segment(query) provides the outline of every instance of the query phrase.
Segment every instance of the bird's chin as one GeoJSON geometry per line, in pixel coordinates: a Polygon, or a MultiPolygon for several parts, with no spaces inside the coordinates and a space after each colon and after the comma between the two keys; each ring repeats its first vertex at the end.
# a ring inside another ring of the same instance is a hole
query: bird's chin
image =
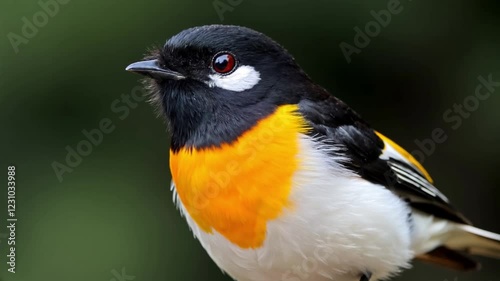
{"type": "Polygon", "coordinates": [[[164,115],[163,104],[163,98],[165,91],[164,92],[165,87],[162,81],[149,77],[143,77],[140,81],[143,86],[145,90],[144,95],[147,95],[147,100],[151,105],[155,107],[155,111],[158,117],[164,115]]]}

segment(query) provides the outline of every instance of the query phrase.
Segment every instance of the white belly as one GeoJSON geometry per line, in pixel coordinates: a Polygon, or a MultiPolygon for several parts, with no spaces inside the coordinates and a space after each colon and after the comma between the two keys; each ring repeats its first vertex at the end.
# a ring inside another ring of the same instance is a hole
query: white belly
{"type": "Polygon", "coordinates": [[[300,142],[300,156],[301,168],[294,176],[293,187],[291,195],[292,209],[288,209],[278,218],[268,223],[266,239],[262,247],[255,249],[243,249],[233,244],[214,230],[211,235],[200,230],[181,205],[180,207],[194,233],[217,265],[238,281],[255,281],[280,280],[284,281],[313,280],[358,281],[362,272],[373,272],[372,280],[383,278],[398,272],[402,268],[409,267],[408,261],[413,257],[410,229],[408,225],[407,216],[410,210],[405,203],[385,187],[368,182],[342,168],[335,160],[339,160],[327,155],[308,137],[302,136],[300,142]]]}

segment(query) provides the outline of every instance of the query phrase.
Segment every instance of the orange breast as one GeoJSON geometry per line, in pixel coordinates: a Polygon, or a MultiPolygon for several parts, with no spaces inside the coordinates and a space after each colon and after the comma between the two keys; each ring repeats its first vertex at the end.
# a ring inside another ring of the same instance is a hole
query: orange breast
{"type": "Polygon", "coordinates": [[[243,248],[256,248],[262,245],[265,238],[267,222],[280,216],[284,209],[293,207],[289,199],[292,183],[292,178],[299,165],[297,157],[300,133],[307,133],[306,122],[297,112],[297,105],[286,105],[278,108],[275,113],[261,121],[232,144],[225,144],[218,148],[196,149],[183,149],[176,153],[170,152],[170,166],[172,175],[180,200],[189,214],[203,231],[211,233],[215,230],[232,242],[243,248]]]}

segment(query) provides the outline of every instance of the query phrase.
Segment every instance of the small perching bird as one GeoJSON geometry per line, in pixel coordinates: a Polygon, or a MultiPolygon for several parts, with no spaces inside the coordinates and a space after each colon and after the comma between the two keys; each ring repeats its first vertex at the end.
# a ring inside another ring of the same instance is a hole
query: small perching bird
{"type": "Polygon", "coordinates": [[[500,235],[473,227],[466,218],[451,206],[446,196],[436,189],[427,171],[407,152],[389,139],[373,129],[356,113],[343,102],[312,81],[283,47],[264,35],[248,28],[233,26],[213,25],[187,29],[168,40],[165,45],[142,61],[129,65],[127,70],[149,76],[148,85],[171,131],[170,166],[173,182],[174,199],[195,235],[218,266],[237,280],[333,280],[337,281],[380,280],[394,275],[408,267],[411,260],[417,258],[459,270],[477,269],[477,263],[463,253],[500,258],[500,235]],[[307,263],[300,275],[291,269],[307,263]]]}

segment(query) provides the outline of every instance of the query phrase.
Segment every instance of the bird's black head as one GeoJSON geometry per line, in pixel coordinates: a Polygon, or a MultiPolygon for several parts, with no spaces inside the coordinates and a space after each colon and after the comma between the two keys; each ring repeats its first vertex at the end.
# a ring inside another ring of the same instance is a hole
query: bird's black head
{"type": "Polygon", "coordinates": [[[237,26],[213,25],[187,29],[169,39],[164,46],[142,61],[130,65],[127,70],[150,76],[148,83],[168,122],[172,135],[171,149],[175,151],[183,147],[203,148],[232,142],[263,118],[273,113],[278,106],[285,104],[294,104],[299,102],[303,93],[312,86],[312,82],[296,63],[293,58],[285,49],[268,37],[251,29],[237,26]]]}

